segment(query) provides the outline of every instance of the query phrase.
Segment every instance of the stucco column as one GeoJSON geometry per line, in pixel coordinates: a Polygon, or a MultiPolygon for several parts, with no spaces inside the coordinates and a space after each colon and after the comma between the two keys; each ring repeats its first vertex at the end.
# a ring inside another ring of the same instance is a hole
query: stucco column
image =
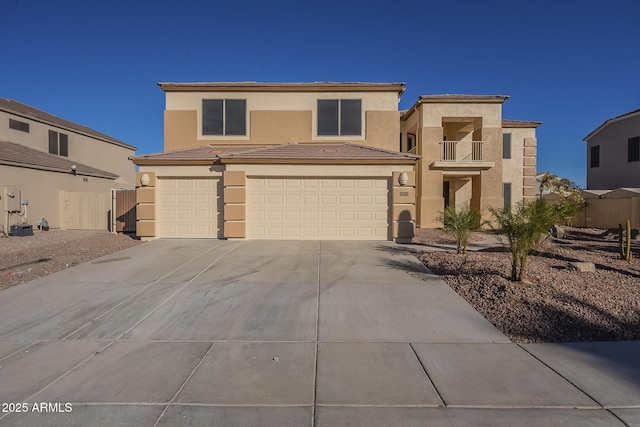
{"type": "Polygon", "coordinates": [[[393,238],[396,242],[403,243],[410,243],[415,233],[416,206],[415,205],[416,198],[415,189],[415,172],[411,171],[395,171],[392,177],[392,200],[393,208],[392,212],[393,222],[393,238]]]}
{"type": "Polygon", "coordinates": [[[418,193],[417,202],[418,217],[417,218],[418,226],[422,228],[434,228],[442,225],[436,220],[444,208],[443,185],[443,172],[440,170],[434,170],[429,167],[435,161],[439,161],[443,131],[443,127],[424,127],[418,129],[417,142],[417,154],[422,157],[418,164],[420,171],[417,186],[418,193]]]}
{"type": "Polygon", "coordinates": [[[534,199],[538,196],[536,183],[537,143],[536,138],[524,138],[523,159],[523,198],[526,200],[530,200],[534,199]]]}
{"type": "Polygon", "coordinates": [[[149,240],[156,236],[156,174],[153,172],[137,172],[136,177],[136,235],[144,240],[149,240]],[[144,177],[144,181],[141,179],[144,177]]]}
{"type": "Polygon", "coordinates": [[[502,143],[503,133],[501,128],[482,128],[483,141],[482,152],[483,160],[495,162],[495,166],[487,170],[481,171],[479,177],[474,177],[473,184],[472,206],[480,210],[484,220],[488,220],[492,218],[488,210],[489,207],[499,208],[503,206],[504,202],[502,191],[503,186],[502,177],[502,143]]]}
{"type": "Polygon", "coordinates": [[[223,171],[224,195],[224,238],[246,238],[246,175],[244,171],[223,171]]]}

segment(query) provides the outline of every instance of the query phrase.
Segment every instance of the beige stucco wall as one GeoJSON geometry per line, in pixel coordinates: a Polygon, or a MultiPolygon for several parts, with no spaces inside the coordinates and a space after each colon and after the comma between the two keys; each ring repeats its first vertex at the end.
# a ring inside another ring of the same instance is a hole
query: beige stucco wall
{"type": "Polygon", "coordinates": [[[577,214],[573,222],[573,225],[585,227],[605,228],[617,228],[619,224],[624,224],[630,219],[632,228],[636,229],[640,229],[640,197],[630,197],[622,199],[588,199],[586,207],[584,211],[577,214]]]}
{"type": "Polygon", "coordinates": [[[426,127],[431,127],[442,126],[442,118],[482,118],[482,126],[487,128],[496,127],[501,128],[502,124],[502,104],[498,103],[445,103],[441,104],[430,103],[423,104],[420,110],[422,117],[422,125],[426,127]]]}
{"type": "MultiPolygon", "coordinates": [[[[6,185],[13,185],[19,187],[21,191],[21,199],[25,199],[29,202],[27,210],[29,224],[35,225],[40,218],[45,217],[48,221],[50,228],[66,228],[65,213],[64,193],[95,193],[110,199],[111,189],[113,185],[113,180],[54,172],[8,166],[0,166],[0,189],[6,185]]],[[[99,223],[104,225],[106,230],[108,208],[100,207],[101,211],[86,212],[85,215],[97,215],[99,223]]],[[[6,212],[1,212],[0,224],[6,225],[6,212]]],[[[14,214],[10,223],[15,224],[19,217],[14,214]]],[[[77,218],[81,214],[73,213],[77,218]]]]}
{"type": "Polygon", "coordinates": [[[205,166],[186,165],[182,166],[139,166],[139,173],[151,172],[155,173],[155,177],[160,179],[164,178],[179,177],[222,177],[222,173],[225,167],[221,166],[205,166]]]}
{"type": "Polygon", "coordinates": [[[201,146],[209,144],[279,144],[293,142],[350,142],[396,150],[400,126],[397,113],[398,92],[310,92],[296,93],[280,92],[276,93],[226,92],[167,92],[166,97],[165,124],[165,151],[201,146]],[[318,99],[362,99],[362,136],[317,136],[317,103],[318,99]],[[247,99],[247,136],[224,136],[202,135],[202,99],[247,99]]]}
{"type": "Polygon", "coordinates": [[[81,163],[121,176],[128,184],[124,188],[134,188],[135,180],[135,166],[127,157],[134,155],[135,151],[130,149],[70,130],[0,111],[0,140],[12,142],[31,148],[48,153],[49,147],[49,130],[51,130],[68,135],[69,160],[81,163]],[[28,133],[9,128],[9,117],[30,124],[30,129],[28,133]]]}
{"type": "Polygon", "coordinates": [[[394,171],[413,171],[413,165],[263,165],[259,164],[251,165],[239,165],[230,164],[226,166],[226,170],[231,171],[244,171],[248,177],[255,176],[312,177],[320,177],[327,176],[339,178],[340,177],[391,177],[394,171]]]}
{"type": "Polygon", "coordinates": [[[535,136],[535,128],[504,128],[503,133],[511,133],[511,159],[502,159],[502,180],[506,183],[511,183],[512,187],[512,204],[516,204],[524,199],[526,193],[526,198],[534,198],[536,189],[535,174],[525,176],[524,172],[526,167],[528,172],[531,172],[531,168],[536,168],[536,162],[537,150],[535,136]]]}

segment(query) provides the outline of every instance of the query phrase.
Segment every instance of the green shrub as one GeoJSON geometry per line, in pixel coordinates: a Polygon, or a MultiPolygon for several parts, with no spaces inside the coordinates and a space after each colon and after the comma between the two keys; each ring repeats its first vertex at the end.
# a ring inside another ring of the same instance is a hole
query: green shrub
{"type": "Polygon", "coordinates": [[[449,206],[441,214],[438,219],[443,225],[444,230],[454,235],[456,239],[457,249],[457,254],[466,254],[469,236],[472,230],[477,229],[480,225],[481,214],[474,208],[467,206],[463,207],[458,210],[453,206],[449,206]]]}
{"type": "Polygon", "coordinates": [[[552,205],[543,199],[538,199],[534,201],[518,203],[513,210],[511,206],[489,209],[496,221],[499,231],[507,237],[511,256],[511,280],[521,282],[526,280],[527,257],[532,249],[538,245],[558,218],[559,213],[552,205]]]}

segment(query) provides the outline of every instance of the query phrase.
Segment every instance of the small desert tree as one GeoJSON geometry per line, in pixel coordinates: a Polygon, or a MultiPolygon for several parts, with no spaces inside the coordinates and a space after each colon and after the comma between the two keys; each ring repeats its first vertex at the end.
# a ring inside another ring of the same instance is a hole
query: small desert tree
{"type": "Polygon", "coordinates": [[[538,245],[557,219],[557,212],[552,205],[543,199],[518,203],[513,209],[510,205],[503,208],[489,208],[496,221],[497,228],[507,237],[511,256],[511,280],[521,282],[526,280],[527,258],[531,250],[538,245]]]}
{"type": "Polygon", "coordinates": [[[584,209],[585,201],[580,192],[578,185],[574,182],[566,178],[561,178],[553,174],[547,172],[540,178],[540,197],[542,197],[545,187],[551,193],[557,194],[561,199],[552,203],[558,215],[556,221],[564,223],[566,225],[570,225],[571,221],[575,214],[584,209]]]}
{"type": "Polygon", "coordinates": [[[471,231],[479,227],[481,216],[480,212],[469,206],[465,206],[457,210],[454,206],[448,206],[441,214],[438,219],[443,225],[444,230],[454,235],[456,239],[457,249],[457,254],[466,254],[469,236],[471,231]]]}

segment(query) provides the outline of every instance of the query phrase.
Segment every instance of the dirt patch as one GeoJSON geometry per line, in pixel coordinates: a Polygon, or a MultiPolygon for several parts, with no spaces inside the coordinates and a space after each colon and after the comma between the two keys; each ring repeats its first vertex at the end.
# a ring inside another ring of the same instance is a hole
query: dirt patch
{"type": "MultiPolygon", "coordinates": [[[[510,254],[500,247],[461,255],[449,252],[426,252],[418,255],[420,260],[514,342],[562,342],[640,340],[640,242],[633,242],[634,259],[630,262],[619,259],[617,242],[605,239],[602,230],[568,228],[565,239],[548,239],[529,258],[528,276],[533,284],[526,286],[510,282],[510,254]],[[573,261],[593,262],[597,268],[596,272],[583,272],[571,270],[568,264],[573,261]]],[[[419,230],[421,240],[429,239],[431,235],[441,240],[446,234],[429,230],[419,230]]]]}
{"type": "Polygon", "coordinates": [[[34,231],[34,236],[13,236],[6,238],[0,238],[0,289],[20,284],[109,254],[141,243],[141,241],[122,234],[115,234],[104,231],[84,230],[51,230],[42,232],[34,231]]]}

